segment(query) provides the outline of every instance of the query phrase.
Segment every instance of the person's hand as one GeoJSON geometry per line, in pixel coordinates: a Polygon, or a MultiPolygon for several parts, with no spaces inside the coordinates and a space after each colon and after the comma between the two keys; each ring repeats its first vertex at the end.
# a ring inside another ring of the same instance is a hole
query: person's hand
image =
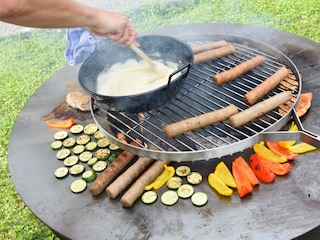
{"type": "Polygon", "coordinates": [[[133,27],[125,15],[119,13],[109,12],[103,12],[103,16],[97,16],[100,20],[99,24],[95,27],[91,27],[91,31],[95,34],[100,36],[104,36],[113,41],[123,45],[129,46],[132,44],[138,45],[135,40],[137,33],[136,29],[133,27]]]}

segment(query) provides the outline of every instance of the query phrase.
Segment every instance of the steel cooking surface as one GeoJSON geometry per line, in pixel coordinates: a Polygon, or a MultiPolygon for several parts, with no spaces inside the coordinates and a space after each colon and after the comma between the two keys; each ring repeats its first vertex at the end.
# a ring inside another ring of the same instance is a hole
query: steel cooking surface
{"type": "Polygon", "coordinates": [[[138,114],[108,111],[92,99],[93,118],[105,134],[110,137],[125,149],[132,151],[141,156],[152,157],[159,159],[169,159],[173,161],[184,161],[208,159],[223,156],[241,151],[252,146],[258,139],[259,134],[268,130],[279,130],[288,120],[292,106],[288,106],[290,110],[282,109],[287,114],[281,115],[277,109],[241,127],[234,128],[226,121],[184,134],[172,139],[165,136],[163,129],[165,125],[212,111],[234,104],[240,111],[249,107],[243,100],[244,95],[271,75],[282,66],[291,69],[290,80],[274,89],[261,100],[266,99],[283,91],[290,90],[294,96],[300,96],[301,82],[299,74],[295,66],[286,56],[274,49],[261,43],[246,39],[226,35],[224,36],[206,35],[203,40],[189,41],[190,46],[217,40],[226,40],[236,46],[236,53],[214,61],[192,66],[188,76],[178,94],[175,100],[157,109],[138,114]],[[264,64],[245,74],[233,81],[219,86],[213,83],[213,75],[231,68],[258,55],[263,55],[266,59],[264,64]],[[124,144],[115,137],[118,132],[122,132],[130,142],[140,139],[153,149],[146,149],[141,145],[137,148],[124,144]]]}

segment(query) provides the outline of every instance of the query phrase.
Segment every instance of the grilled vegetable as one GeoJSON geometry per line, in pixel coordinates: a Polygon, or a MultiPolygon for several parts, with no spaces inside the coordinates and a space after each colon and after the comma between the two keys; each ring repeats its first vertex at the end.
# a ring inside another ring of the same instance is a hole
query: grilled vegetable
{"type": "Polygon", "coordinates": [[[97,176],[96,172],[92,171],[93,170],[88,170],[83,173],[82,174],[82,179],[86,181],[86,182],[90,182],[94,181],[97,177],[97,176]]]}
{"type": "Polygon", "coordinates": [[[80,124],[75,124],[77,125],[73,125],[70,129],[70,132],[73,134],[78,134],[82,132],[83,132],[84,126],[80,124]]]}
{"type": "Polygon", "coordinates": [[[235,180],[237,186],[237,190],[240,197],[241,198],[247,195],[252,192],[252,186],[249,180],[239,164],[238,164],[234,161],[233,160],[232,167],[232,173],[235,180]]]}
{"type": "Polygon", "coordinates": [[[258,153],[264,158],[271,161],[281,163],[287,162],[287,158],[283,156],[280,156],[274,153],[269,149],[265,146],[263,141],[259,142],[261,143],[254,144],[253,148],[254,152],[258,153]]]}
{"type": "Polygon", "coordinates": [[[58,140],[53,141],[50,145],[51,149],[56,150],[61,149],[63,145],[62,141],[58,140]]]}
{"type": "Polygon", "coordinates": [[[208,177],[208,181],[210,186],[215,189],[218,193],[224,196],[231,196],[233,192],[233,190],[225,184],[225,182],[217,175],[216,170],[214,173],[210,173],[208,177]]]}
{"type": "Polygon", "coordinates": [[[80,164],[76,164],[74,165],[69,169],[69,173],[74,176],[78,176],[82,174],[85,170],[85,169],[84,165],[80,164]]]}
{"type": "Polygon", "coordinates": [[[178,176],[174,176],[170,178],[169,178],[167,182],[166,181],[166,186],[170,189],[178,189],[182,184],[182,179],[178,176]]]}
{"type": "Polygon", "coordinates": [[[79,159],[77,156],[71,156],[67,157],[64,161],[64,165],[67,167],[70,167],[78,163],[79,159]]]}
{"type": "Polygon", "coordinates": [[[58,128],[67,129],[71,128],[74,124],[75,121],[74,118],[70,117],[72,118],[66,119],[68,120],[56,121],[48,121],[50,120],[45,121],[48,126],[54,128],[58,128]]]}
{"type": "Polygon", "coordinates": [[[188,175],[187,176],[187,182],[193,185],[197,185],[201,183],[202,181],[202,175],[198,172],[192,172],[188,175]]]}
{"type": "MultiPolygon", "coordinates": [[[[291,140],[293,141],[281,141],[277,143],[282,147],[287,148],[290,146],[294,145],[296,142],[296,140],[291,140]]],[[[288,131],[291,132],[298,131],[298,127],[297,126],[293,121],[288,131]]]]}
{"type": "Polygon", "coordinates": [[[141,197],[142,202],[146,204],[150,204],[155,202],[157,200],[157,196],[158,197],[156,192],[151,190],[144,192],[141,197]]]}
{"type": "Polygon", "coordinates": [[[191,173],[191,171],[190,167],[186,166],[178,166],[176,169],[176,175],[182,177],[184,177],[191,173]]]}
{"type": "Polygon", "coordinates": [[[54,174],[56,178],[61,179],[67,176],[69,172],[69,171],[67,167],[60,167],[55,170],[54,174]]]}
{"type": "Polygon", "coordinates": [[[84,131],[85,134],[89,135],[93,135],[98,131],[98,127],[95,123],[91,123],[85,126],[83,131],[84,131]]]}
{"type": "Polygon", "coordinates": [[[261,158],[259,155],[261,163],[272,172],[277,175],[284,175],[290,172],[291,168],[291,167],[290,163],[280,163],[272,162],[272,161],[261,158]]]}
{"type": "Polygon", "coordinates": [[[88,151],[86,151],[82,152],[79,156],[79,160],[82,162],[88,162],[91,158],[92,160],[93,155],[92,152],[88,151]]]}
{"type": "Polygon", "coordinates": [[[83,145],[76,145],[72,150],[74,154],[78,155],[85,151],[85,146],[83,145]]]}
{"type": "Polygon", "coordinates": [[[69,156],[70,156],[71,152],[69,149],[61,149],[63,150],[59,150],[56,155],[56,158],[59,160],[63,160],[69,156]]]}
{"type": "Polygon", "coordinates": [[[317,148],[309,144],[302,142],[303,143],[296,144],[292,146],[291,146],[288,148],[291,152],[296,153],[305,153],[307,152],[316,150],[317,148]]]}
{"type": "Polygon", "coordinates": [[[99,160],[107,160],[110,154],[110,150],[108,149],[100,149],[95,152],[95,157],[99,160]]]}
{"type": "Polygon", "coordinates": [[[63,140],[63,146],[67,148],[69,148],[73,147],[76,143],[76,139],[72,137],[68,137],[70,138],[65,138],[67,139],[63,140]]]}
{"type": "Polygon", "coordinates": [[[155,180],[144,188],[145,190],[149,190],[153,189],[155,190],[159,189],[164,185],[165,185],[168,180],[169,179],[174,176],[175,172],[175,171],[174,167],[170,166],[167,166],[165,163],[163,171],[161,172],[159,176],[157,176],[155,180]]]}
{"type": "Polygon", "coordinates": [[[97,161],[92,167],[93,170],[97,172],[100,172],[106,169],[107,165],[107,162],[103,161],[97,161]]]}
{"type": "Polygon", "coordinates": [[[223,161],[221,161],[216,167],[214,173],[228,186],[233,188],[237,188],[236,183],[230,171],[223,161]]]}
{"type": "Polygon", "coordinates": [[[251,155],[249,159],[249,163],[251,168],[255,174],[257,178],[263,182],[268,183],[269,183],[273,182],[276,176],[275,175],[273,172],[269,171],[270,170],[261,163],[259,156],[256,152],[255,154],[251,155]]]}
{"type": "Polygon", "coordinates": [[[80,145],[84,145],[88,143],[88,141],[89,143],[91,139],[89,135],[84,134],[80,136],[79,136],[76,141],[76,143],[80,145]]]}
{"type": "Polygon", "coordinates": [[[250,167],[246,161],[240,156],[239,157],[235,159],[233,163],[237,164],[241,169],[245,176],[249,181],[252,186],[254,186],[259,185],[259,181],[250,167]]]}
{"type": "Polygon", "coordinates": [[[177,193],[180,198],[188,198],[192,196],[194,192],[194,189],[192,185],[188,184],[184,184],[182,185],[178,188],[177,193]]]}
{"type": "Polygon", "coordinates": [[[63,140],[68,137],[68,132],[66,131],[62,130],[57,132],[54,134],[54,139],[57,140],[63,140]]]}
{"type": "Polygon", "coordinates": [[[165,191],[161,196],[161,201],[164,205],[168,205],[169,206],[173,205],[178,202],[179,198],[178,193],[172,190],[167,190],[169,191],[165,191]]]}
{"type": "Polygon", "coordinates": [[[82,179],[78,179],[78,180],[73,181],[70,186],[70,188],[73,193],[78,193],[82,192],[86,189],[87,185],[86,181],[82,179]]]}
{"type": "Polygon", "coordinates": [[[280,145],[278,142],[266,142],[267,147],[274,153],[280,156],[282,156],[286,157],[286,159],[290,160],[294,160],[298,155],[299,154],[295,153],[292,152],[288,149],[281,146],[280,145]]]}
{"type": "Polygon", "coordinates": [[[198,192],[194,193],[191,197],[191,202],[196,206],[204,206],[208,201],[208,197],[206,193],[202,192],[198,192]]]}

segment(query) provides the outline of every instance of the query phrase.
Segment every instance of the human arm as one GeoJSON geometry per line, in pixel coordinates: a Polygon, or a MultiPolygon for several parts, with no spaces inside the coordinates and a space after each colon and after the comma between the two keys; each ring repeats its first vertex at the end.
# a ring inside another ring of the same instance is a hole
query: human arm
{"type": "Polygon", "coordinates": [[[137,34],[135,29],[128,20],[125,15],[87,6],[72,0],[0,0],[0,20],[4,22],[10,23],[23,26],[39,28],[63,28],[86,27],[90,29],[94,34],[106,37],[121,44],[128,45],[134,43],[136,34],[137,34]]]}

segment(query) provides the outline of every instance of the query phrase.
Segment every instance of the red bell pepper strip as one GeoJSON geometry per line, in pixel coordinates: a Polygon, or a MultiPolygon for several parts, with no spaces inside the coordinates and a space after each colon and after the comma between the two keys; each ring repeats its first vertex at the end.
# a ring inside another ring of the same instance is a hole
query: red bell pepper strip
{"type": "Polygon", "coordinates": [[[250,193],[251,193],[253,188],[250,182],[240,165],[233,161],[232,164],[232,173],[235,180],[237,186],[237,190],[240,198],[241,198],[250,193]]]}
{"type": "Polygon", "coordinates": [[[289,160],[293,160],[300,154],[297,154],[292,152],[288,149],[280,146],[278,142],[266,142],[267,147],[273,152],[278,155],[280,156],[284,156],[285,157],[289,160]]]}
{"type": "Polygon", "coordinates": [[[276,176],[273,172],[269,171],[269,169],[264,166],[260,160],[259,156],[256,152],[255,154],[251,155],[249,159],[249,164],[251,168],[255,174],[257,178],[263,182],[268,183],[269,183],[273,182],[276,176]]]}
{"type": "Polygon", "coordinates": [[[235,163],[239,165],[239,166],[245,174],[245,175],[248,179],[252,186],[254,186],[259,185],[259,181],[252,170],[248,164],[243,158],[243,157],[240,156],[234,160],[235,163]]]}
{"type": "Polygon", "coordinates": [[[291,168],[291,164],[289,163],[279,163],[273,162],[269,160],[265,159],[260,156],[259,155],[261,163],[272,172],[277,175],[285,175],[290,172],[291,168]]]}
{"type": "Polygon", "coordinates": [[[56,121],[48,121],[50,120],[45,121],[48,126],[54,128],[68,129],[72,127],[73,126],[75,122],[74,118],[70,117],[72,118],[66,119],[68,120],[56,121]]]}

